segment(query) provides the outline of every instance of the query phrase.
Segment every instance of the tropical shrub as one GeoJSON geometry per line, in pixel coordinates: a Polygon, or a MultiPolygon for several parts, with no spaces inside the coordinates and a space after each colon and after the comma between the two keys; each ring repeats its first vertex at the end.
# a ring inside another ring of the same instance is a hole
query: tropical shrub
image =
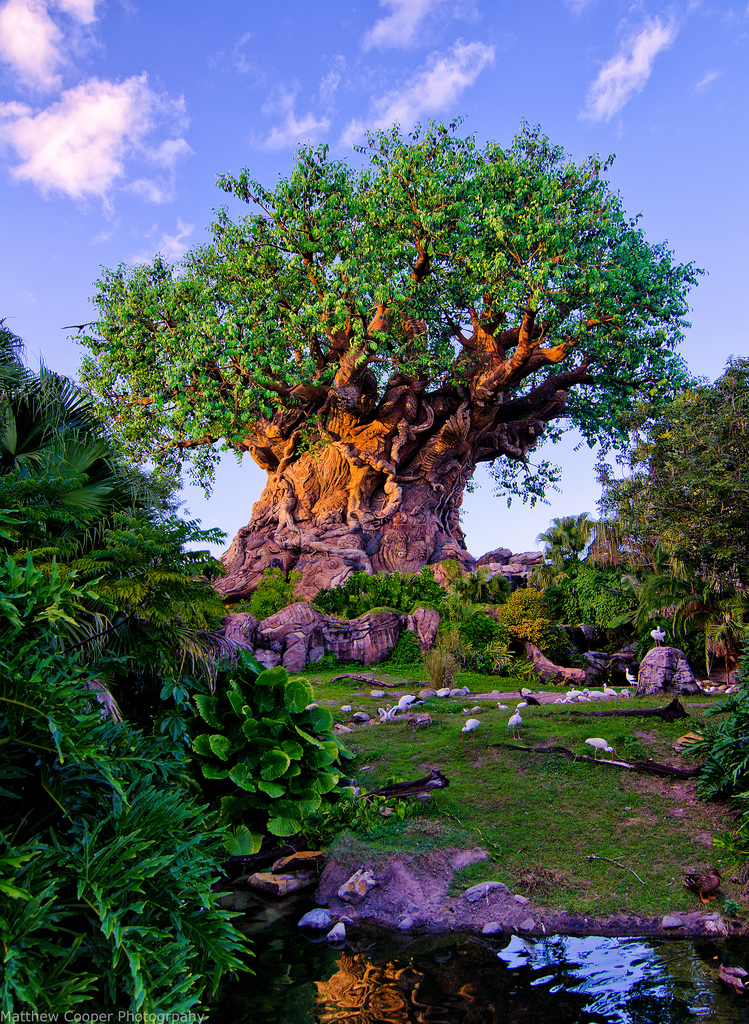
{"type": "Polygon", "coordinates": [[[288,606],[302,600],[296,593],[297,587],[301,579],[301,573],[292,570],[288,575],[280,568],[276,567],[264,570],[257,588],[252,595],[247,606],[251,614],[261,621],[288,606]]]}
{"type": "Polygon", "coordinates": [[[424,567],[418,574],[397,572],[368,574],[363,572],[355,572],[340,586],[321,590],[312,601],[313,605],[326,614],[348,619],[355,618],[375,608],[389,608],[404,614],[410,614],[416,606],[425,604],[434,607],[439,611],[444,611],[445,590],[436,582],[432,568],[424,567]]]}
{"type": "Polygon", "coordinates": [[[325,801],[335,800],[340,794],[342,773],[340,759],[353,757],[332,733],[333,718],[329,710],[317,706],[307,709],[313,700],[312,687],[305,678],[289,678],[285,669],[279,667],[265,671],[248,651],[239,652],[236,663],[225,666],[218,672],[215,693],[194,695],[199,714],[192,743],[202,778],[202,789],[218,812],[220,821],[234,829],[228,852],[240,854],[257,851],[265,833],[285,837],[301,832],[303,815],[318,810],[325,801]],[[210,732],[196,730],[210,726],[210,732]]]}
{"type": "Polygon", "coordinates": [[[196,802],[184,752],[167,737],[154,738],[103,716],[107,697],[94,673],[70,650],[86,623],[81,614],[82,603],[96,596],[89,587],[36,569],[28,557],[24,568],[9,559],[0,568],[0,899],[0,943],[3,949],[3,971],[0,980],[0,1010],[5,1015],[26,1011],[61,1013],[104,1006],[135,1012],[185,1013],[199,1005],[204,990],[214,988],[223,973],[240,968],[245,941],[214,902],[211,885],[223,839],[206,807],[196,802]]]}
{"type": "Polygon", "coordinates": [[[534,588],[517,589],[503,606],[497,612],[499,621],[514,639],[532,643],[544,651],[553,640],[552,623],[548,615],[547,606],[543,595],[534,588]]]}
{"type": "Polygon", "coordinates": [[[421,664],[423,655],[418,639],[410,629],[403,629],[395,645],[383,663],[393,668],[400,667],[408,667],[421,664]]]}

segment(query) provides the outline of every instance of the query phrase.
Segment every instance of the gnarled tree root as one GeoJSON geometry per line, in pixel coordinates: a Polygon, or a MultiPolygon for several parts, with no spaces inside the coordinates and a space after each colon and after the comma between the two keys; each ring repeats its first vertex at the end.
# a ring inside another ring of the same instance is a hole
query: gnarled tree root
{"type": "Polygon", "coordinates": [[[618,760],[614,761],[601,758],[591,758],[586,755],[579,755],[562,746],[531,747],[507,743],[489,744],[491,748],[499,748],[512,749],[535,754],[554,754],[562,756],[569,760],[616,767],[655,776],[685,779],[695,778],[700,772],[700,767],[685,769],[652,761],[628,761],[618,760]]]}

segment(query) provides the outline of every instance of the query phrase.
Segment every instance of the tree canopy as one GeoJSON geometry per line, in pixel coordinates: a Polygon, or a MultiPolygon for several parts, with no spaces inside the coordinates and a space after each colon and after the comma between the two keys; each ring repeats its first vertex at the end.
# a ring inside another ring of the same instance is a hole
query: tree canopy
{"type": "MultiPolygon", "coordinates": [[[[152,264],[104,271],[94,300],[100,315],[81,371],[125,449],[136,460],[151,459],[173,473],[186,465],[205,483],[221,447],[250,452],[269,471],[316,442],[316,431],[327,431],[335,442],[346,434],[340,418],[362,425],[387,418],[399,400],[393,383],[405,379],[440,427],[452,412],[451,394],[469,403],[471,414],[468,460],[474,464],[506,456],[504,486],[513,490],[517,468],[551,421],[565,415],[589,438],[615,442],[624,436],[623,416],[644,392],[655,402],[674,394],[688,377],[675,349],[685,326],[688,290],[700,272],[691,264],[677,265],[666,244],[651,244],[603,176],[608,165],[595,156],[577,164],[539,132],[526,126],[507,148],[458,136],[455,126],[433,125],[404,137],[397,127],[370,135],[358,167],[331,158],[327,147],[301,148],[291,173],[270,189],[244,172],[219,177],[220,188],[256,209],[233,221],[225,208],[218,212],[211,243],[193,248],[176,267],[157,257],[152,264]]],[[[404,408],[408,428],[418,426],[404,408]]]]}

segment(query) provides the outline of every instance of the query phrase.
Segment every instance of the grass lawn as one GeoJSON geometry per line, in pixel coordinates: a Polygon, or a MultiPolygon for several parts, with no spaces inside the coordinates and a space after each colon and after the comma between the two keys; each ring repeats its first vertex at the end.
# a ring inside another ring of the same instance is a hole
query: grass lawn
{"type": "MultiPolygon", "coordinates": [[[[699,899],[682,886],[685,871],[715,866],[722,872],[724,895],[738,899],[738,887],[730,882],[732,871],[712,845],[712,836],[731,825],[729,805],[697,801],[694,781],[660,779],[619,769],[569,761],[557,755],[537,755],[493,746],[508,742],[507,722],[517,700],[505,700],[511,711],[498,711],[495,697],[475,716],[483,722],[474,739],[463,738],[460,730],[467,717],[461,711],[483,701],[463,700],[428,699],[417,711],[431,714],[433,725],[416,733],[403,721],[359,727],[343,738],[357,759],[348,763],[355,783],[368,789],[417,778],[436,768],[448,777],[451,785],[403,821],[390,817],[357,838],[381,854],[388,850],[428,850],[437,846],[484,847],[490,858],[455,876],[457,891],[484,879],[499,879],[543,905],[567,911],[602,915],[621,911],[646,914],[700,908],[699,899]],[[608,862],[585,860],[589,854],[620,860],[644,881],[608,862]]],[[[698,727],[707,700],[704,696],[681,700],[693,717],[668,724],[656,718],[586,718],[570,713],[571,705],[523,708],[522,743],[531,746],[560,744],[580,754],[593,752],[584,743],[585,737],[604,737],[622,758],[655,760],[688,767],[692,761],[672,751],[676,738],[698,727]]],[[[421,687],[402,683],[424,679],[422,671],[410,669],[401,676],[373,669],[373,676],[400,684],[377,701],[368,694],[376,685],[348,680],[329,682],[341,669],[317,674],[306,671],[320,705],[329,707],[338,723],[351,724],[351,714],[361,709],[377,720],[377,708],[421,687]],[[341,713],[340,705],[351,704],[353,712],[341,713]]],[[[462,672],[455,685],[470,685],[472,695],[509,690],[516,682],[462,672]]],[[[667,701],[643,698],[571,706],[581,712],[626,707],[659,706],[667,701]]],[[[533,687],[535,691],[560,691],[552,687],[533,687]]],[[[720,910],[721,900],[710,905],[720,910]]]]}

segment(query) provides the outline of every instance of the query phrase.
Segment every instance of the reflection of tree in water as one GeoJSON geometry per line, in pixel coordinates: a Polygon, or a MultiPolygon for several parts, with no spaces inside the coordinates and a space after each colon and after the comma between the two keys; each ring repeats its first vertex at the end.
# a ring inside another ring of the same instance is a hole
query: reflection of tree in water
{"type": "MultiPolygon", "coordinates": [[[[714,1024],[749,1024],[749,1000],[719,986],[715,957],[726,945],[594,939],[568,940],[557,937],[544,941],[463,939],[452,936],[409,937],[368,930],[352,934],[353,941],[343,952],[306,940],[290,922],[275,922],[273,928],[252,936],[255,955],[250,964],[255,973],[235,980],[209,1019],[217,1024],[685,1024],[702,1018],[714,1024]]],[[[747,946],[737,944],[725,954],[731,964],[746,964],[747,946]]]]}
{"type": "Polygon", "coordinates": [[[446,956],[446,948],[411,952],[409,956],[393,960],[379,961],[371,952],[339,956],[337,972],[326,981],[318,983],[318,1024],[513,1024],[517,1022],[549,1022],[553,1024],[608,1024],[609,1018],[584,1011],[589,995],[562,990],[553,991],[557,979],[544,970],[527,967],[509,969],[497,958],[496,950],[477,941],[456,942],[452,938],[452,956],[446,956]]]}

